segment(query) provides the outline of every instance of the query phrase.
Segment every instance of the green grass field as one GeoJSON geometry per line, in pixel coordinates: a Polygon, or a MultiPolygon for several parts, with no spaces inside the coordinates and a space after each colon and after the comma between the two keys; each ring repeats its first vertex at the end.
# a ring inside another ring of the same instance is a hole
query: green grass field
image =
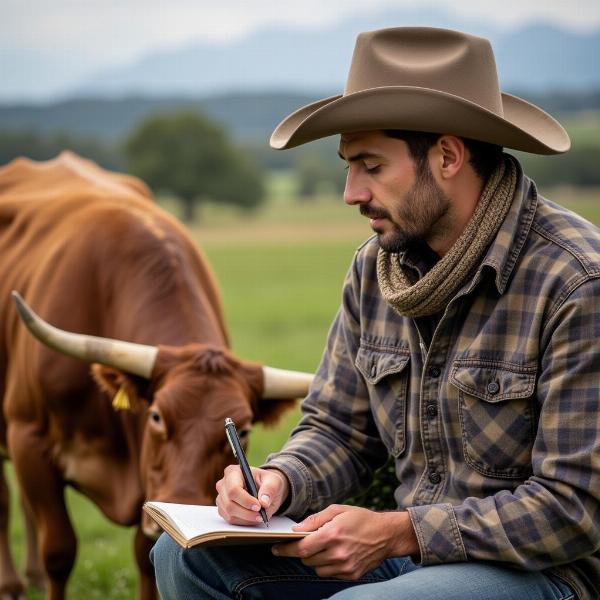
{"type": "MultiPolygon", "coordinates": [[[[259,213],[241,216],[231,211],[208,206],[202,213],[203,222],[192,227],[193,234],[205,251],[219,280],[233,347],[241,357],[284,368],[313,371],[320,359],[329,325],[337,309],[342,281],[355,249],[370,233],[366,220],[360,217],[355,209],[344,206],[342,201],[329,198],[303,203],[293,201],[290,177],[280,176],[272,183],[270,200],[259,213]]],[[[136,578],[131,549],[132,531],[117,527],[107,522],[91,504],[74,492],[68,491],[68,503],[79,538],[79,552],[75,570],[71,578],[69,592],[71,598],[122,600],[133,598],[136,578]]],[[[279,448],[299,416],[294,411],[276,429],[267,430],[257,427],[251,436],[250,459],[253,464],[261,463],[268,453],[279,448]]],[[[588,219],[600,224],[600,192],[560,189],[547,192],[548,197],[573,207],[588,219]]],[[[22,529],[20,519],[13,510],[11,538],[20,562],[22,555],[22,529]]],[[[31,600],[44,598],[41,592],[33,591],[27,596],[31,600]]]]}

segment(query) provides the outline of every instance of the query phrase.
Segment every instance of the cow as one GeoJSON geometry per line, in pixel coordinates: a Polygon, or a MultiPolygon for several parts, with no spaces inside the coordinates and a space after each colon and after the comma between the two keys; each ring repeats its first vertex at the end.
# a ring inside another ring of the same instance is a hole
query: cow
{"type": "MultiPolygon", "coordinates": [[[[45,163],[20,158],[0,168],[0,392],[3,404],[0,416],[0,447],[3,457],[12,460],[24,504],[28,544],[27,576],[44,578],[47,599],[62,600],[76,553],[76,538],[63,498],[65,486],[70,485],[93,501],[110,521],[126,526],[137,526],[134,545],[139,574],[138,598],[150,600],[157,596],[148,552],[158,531],[140,510],[146,499],[211,505],[215,499],[215,484],[226,465],[235,462],[225,436],[224,418],[233,417],[245,444],[253,422],[273,423],[307,391],[312,376],[262,366],[236,357],[230,349],[218,288],[208,263],[183,226],[156,204],[146,186],[134,177],[109,172],[69,152],[45,163]],[[19,291],[14,296],[18,309],[9,301],[11,289],[19,291]],[[19,321],[18,313],[38,340],[19,321]]],[[[8,489],[2,472],[0,482],[0,599],[23,598],[24,590],[8,549],[8,489]]]]}

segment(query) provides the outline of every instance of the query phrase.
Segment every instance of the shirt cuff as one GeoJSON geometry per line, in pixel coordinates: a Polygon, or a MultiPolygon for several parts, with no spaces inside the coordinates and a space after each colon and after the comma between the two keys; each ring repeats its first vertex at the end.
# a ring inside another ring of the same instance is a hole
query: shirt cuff
{"type": "Polygon", "coordinates": [[[296,456],[281,454],[281,453],[269,458],[267,463],[260,467],[264,469],[275,468],[283,472],[288,479],[290,486],[288,498],[284,502],[283,509],[281,513],[294,519],[300,519],[307,513],[307,507],[311,506],[312,496],[312,481],[307,467],[296,456]]]}
{"type": "Polygon", "coordinates": [[[409,507],[407,510],[414,528],[420,549],[422,565],[426,565],[455,562],[463,562],[468,560],[454,511],[450,504],[435,504],[431,505],[409,507]]]}

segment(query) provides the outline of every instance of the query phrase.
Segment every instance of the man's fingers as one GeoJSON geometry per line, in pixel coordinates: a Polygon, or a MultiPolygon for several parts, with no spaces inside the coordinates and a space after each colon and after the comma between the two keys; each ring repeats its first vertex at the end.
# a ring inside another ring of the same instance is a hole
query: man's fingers
{"type": "Polygon", "coordinates": [[[225,496],[221,494],[216,498],[216,505],[220,516],[230,523],[241,525],[254,525],[262,521],[262,520],[258,512],[251,509],[244,508],[237,503],[232,501],[225,496]]]}
{"type": "Polygon", "coordinates": [[[287,482],[284,475],[275,470],[267,469],[269,470],[257,470],[255,474],[255,478],[259,487],[258,492],[258,498],[262,507],[268,510],[269,515],[273,514],[280,506],[284,498],[287,494],[287,482]]]}
{"type": "Polygon", "coordinates": [[[244,480],[239,466],[235,465],[230,465],[225,469],[225,473],[222,480],[223,484],[217,488],[220,494],[230,501],[235,503],[248,510],[259,511],[260,507],[258,500],[248,493],[244,486],[244,480]]]}
{"type": "Polygon", "coordinates": [[[316,533],[307,536],[297,541],[277,544],[272,547],[273,554],[280,556],[297,557],[295,558],[307,559],[322,552],[327,549],[330,540],[328,535],[323,535],[316,533]]]}
{"type": "Polygon", "coordinates": [[[277,511],[288,494],[289,484],[285,475],[276,469],[266,469],[252,468],[252,473],[258,488],[258,499],[251,495],[245,488],[245,483],[240,467],[236,465],[230,465],[225,470],[223,478],[217,482],[217,506],[219,510],[219,514],[229,522],[235,524],[253,525],[263,521],[259,513],[261,508],[265,508],[269,518],[277,511]]]}
{"type": "Polygon", "coordinates": [[[229,523],[241,525],[254,525],[263,521],[258,513],[260,509],[260,502],[245,490],[244,485],[244,480],[239,465],[230,465],[225,469],[224,476],[217,484],[217,489],[218,495],[216,501],[219,514],[229,523]]]}
{"type": "Polygon", "coordinates": [[[230,490],[237,487],[244,487],[244,482],[241,468],[237,465],[230,465],[225,469],[223,477],[217,484],[217,491],[221,492],[230,490]]]}
{"type": "Polygon", "coordinates": [[[315,531],[331,520],[336,516],[348,510],[348,506],[333,504],[323,510],[308,517],[293,527],[294,530],[299,531],[315,531]]]}

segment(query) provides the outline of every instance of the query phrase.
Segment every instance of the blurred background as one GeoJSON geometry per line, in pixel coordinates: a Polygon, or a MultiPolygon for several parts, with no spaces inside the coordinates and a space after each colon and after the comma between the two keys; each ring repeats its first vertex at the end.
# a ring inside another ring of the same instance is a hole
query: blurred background
{"type": "MultiPolygon", "coordinates": [[[[341,283],[356,247],[371,234],[367,222],[341,201],[345,172],[336,152],[337,138],[282,152],[270,150],[267,139],[275,125],[291,111],[315,99],[342,92],[357,32],[381,27],[420,25],[454,28],[489,38],[494,47],[502,89],[538,104],[562,122],[572,137],[572,152],[560,157],[540,157],[518,153],[526,172],[535,179],[543,194],[600,224],[600,3],[596,0],[505,0],[501,3],[461,0],[451,3],[398,0],[305,0],[301,3],[279,0],[169,0],[53,0],[0,0],[0,166],[20,155],[43,161],[69,149],[110,169],[137,174],[151,185],[160,204],[185,222],[213,265],[220,284],[234,350],[243,357],[280,367],[313,371],[319,362],[328,328],[339,301],[341,283]]],[[[130,532],[108,524],[94,507],[72,492],[68,500],[81,543],[77,564],[70,586],[71,598],[134,598],[135,581],[130,532]]],[[[256,465],[281,445],[298,417],[297,411],[275,430],[256,429],[251,438],[250,460],[256,465]]],[[[17,514],[12,521],[12,539],[22,553],[22,527],[17,514]]],[[[28,598],[42,598],[42,593],[32,592],[28,598]]]]}

